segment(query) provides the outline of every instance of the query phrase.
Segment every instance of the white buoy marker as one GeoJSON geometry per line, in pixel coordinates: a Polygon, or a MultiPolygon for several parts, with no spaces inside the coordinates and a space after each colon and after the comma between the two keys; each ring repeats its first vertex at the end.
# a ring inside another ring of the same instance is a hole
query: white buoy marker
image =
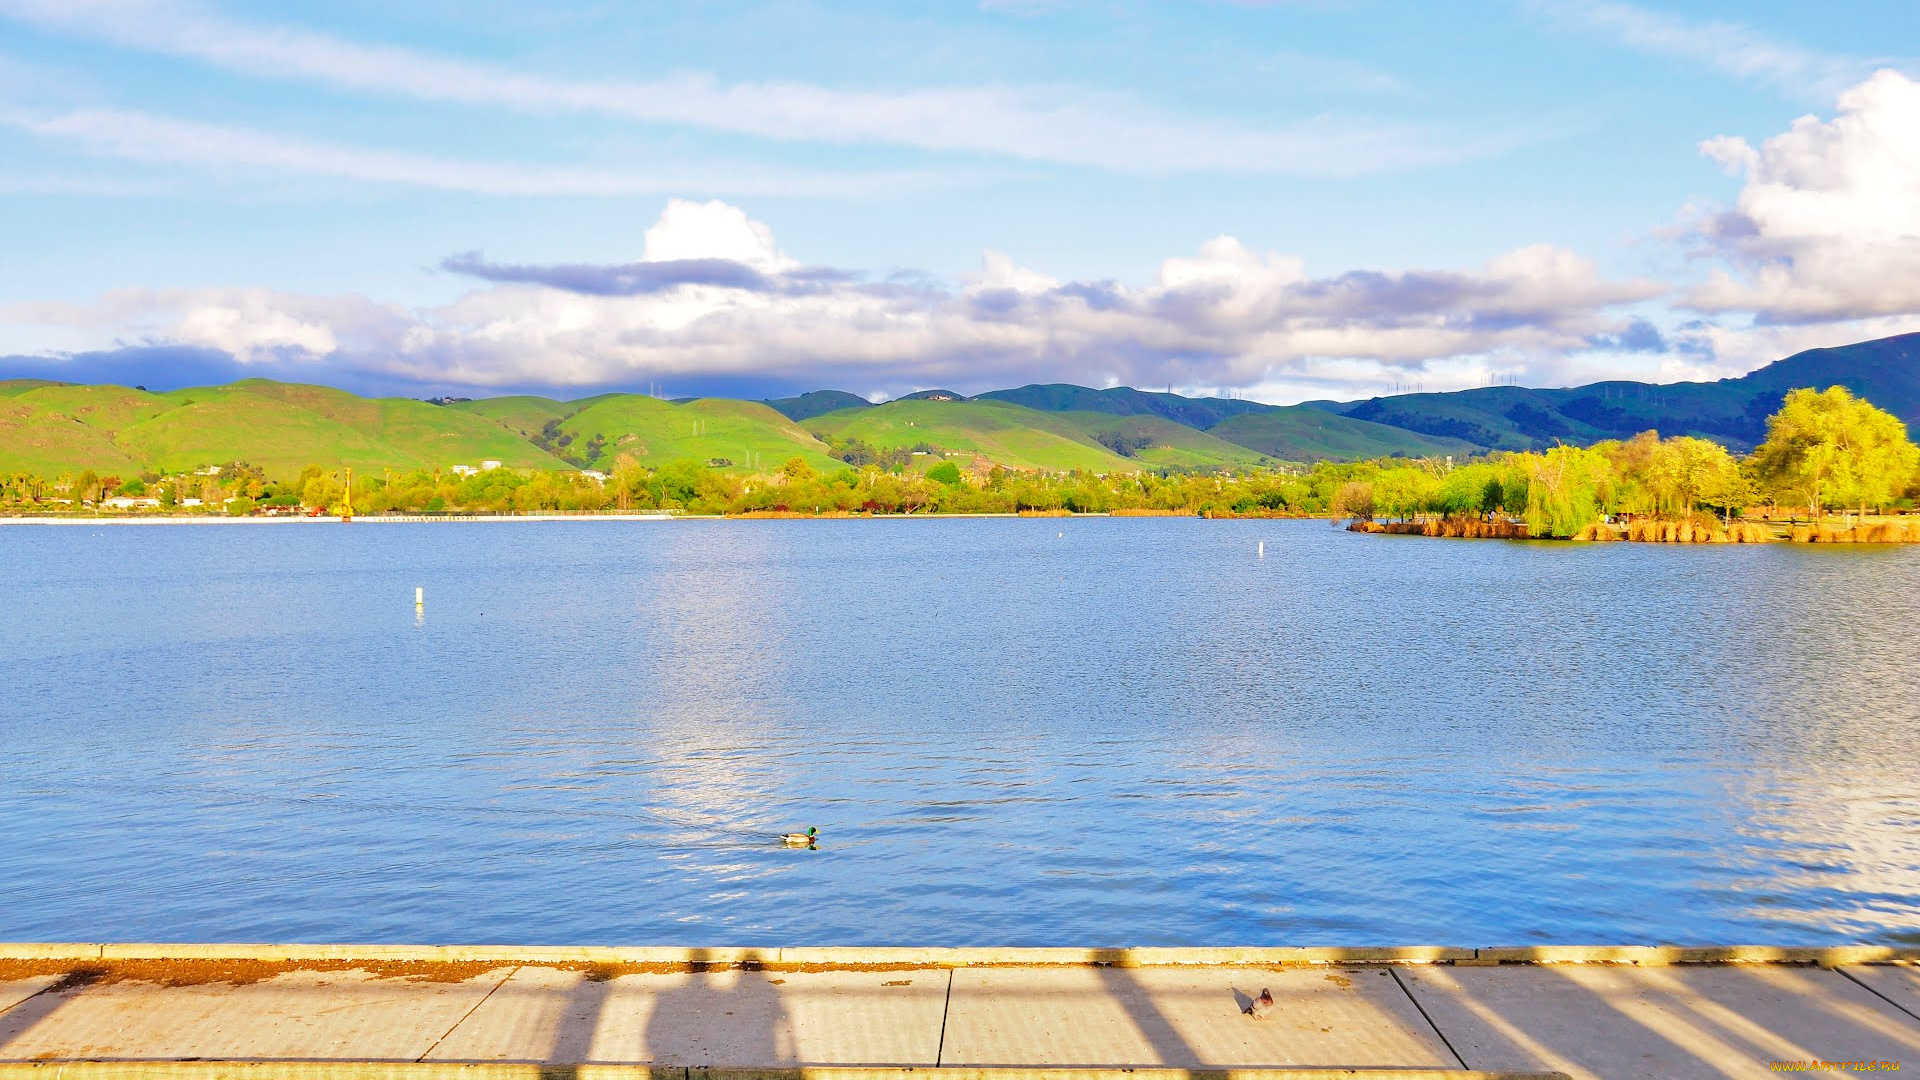
{"type": "Polygon", "coordinates": [[[1258,542],[1257,549],[1257,554],[1259,558],[1264,558],[1264,540],[1258,542]]]}
{"type": "Polygon", "coordinates": [[[417,609],[424,607],[424,591],[423,587],[416,587],[415,594],[415,604],[417,609]]]}

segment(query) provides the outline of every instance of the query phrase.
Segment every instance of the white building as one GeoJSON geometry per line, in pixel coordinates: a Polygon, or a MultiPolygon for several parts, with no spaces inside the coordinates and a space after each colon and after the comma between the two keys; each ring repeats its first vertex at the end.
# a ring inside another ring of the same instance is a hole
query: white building
{"type": "Polygon", "coordinates": [[[481,462],[481,471],[490,471],[502,467],[502,461],[495,459],[486,459],[481,462]]]}

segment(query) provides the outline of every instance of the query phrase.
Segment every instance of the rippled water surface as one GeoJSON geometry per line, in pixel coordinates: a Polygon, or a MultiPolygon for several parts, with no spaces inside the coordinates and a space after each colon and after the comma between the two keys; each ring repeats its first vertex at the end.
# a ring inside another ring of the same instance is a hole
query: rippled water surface
{"type": "Polygon", "coordinates": [[[0,528],[0,939],[566,942],[692,944],[1523,944],[1537,942],[1920,942],[1920,549],[1579,546],[1349,535],[1319,522],[1006,519],[0,528]],[[812,824],[823,831],[818,850],[783,850],[770,834],[812,824]]]}

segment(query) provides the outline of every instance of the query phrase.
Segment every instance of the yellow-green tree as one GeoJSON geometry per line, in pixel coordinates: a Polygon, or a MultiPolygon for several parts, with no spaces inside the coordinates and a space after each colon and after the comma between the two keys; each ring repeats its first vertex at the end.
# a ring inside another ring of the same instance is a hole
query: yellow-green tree
{"type": "Polygon", "coordinates": [[[1812,517],[1836,506],[1857,505],[1863,514],[1869,505],[1883,505],[1901,496],[1920,463],[1920,454],[1899,418],[1853,395],[1843,387],[1833,386],[1822,392],[1807,388],[1789,391],[1779,411],[1769,418],[1767,440],[1754,452],[1754,471],[1764,485],[1784,498],[1805,502],[1812,517]]]}
{"type": "Polygon", "coordinates": [[[1705,502],[1715,506],[1744,505],[1739,465],[1723,445],[1709,440],[1683,436],[1661,441],[1656,445],[1649,469],[1650,486],[1664,512],[1684,516],[1692,514],[1700,503],[1705,502]]]}
{"type": "Polygon", "coordinates": [[[344,490],[340,482],[332,476],[321,474],[307,479],[302,491],[302,504],[310,508],[323,509],[333,506],[341,500],[344,490]]]}
{"type": "Polygon", "coordinates": [[[1440,486],[1440,479],[1424,468],[1403,467],[1381,471],[1372,485],[1373,500],[1380,511],[1405,520],[1426,510],[1437,494],[1440,486]]]}

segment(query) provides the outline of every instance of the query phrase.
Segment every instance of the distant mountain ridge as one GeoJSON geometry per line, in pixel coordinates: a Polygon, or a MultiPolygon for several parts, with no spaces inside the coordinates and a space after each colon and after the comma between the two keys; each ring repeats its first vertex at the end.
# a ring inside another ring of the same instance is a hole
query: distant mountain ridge
{"type": "Polygon", "coordinates": [[[1788,389],[1840,385],[1899,417],[1920,433],[1920,334],[1909,334],[1843,346],[1800,352],[1740,377],[1704,383],[1652,384],[1619,380],[1560,390],[1502,386],[1443,393],[1403,395],[1342,404],[1314,403],[1342,415],[1436,436],[1462,439],[1492,449],[1540,449],[1560,441],[1586,443],[1631,436],[1645,430],[1715,439],[1743,452],[1765,439],[1766,418],[1777,410],[1788,389]]]}
{"type": "Polygon", "coordinates": [[[920,466],[947,456],[981,458],[1018,468],[1069,470],[1233,468],[1285,460],[1454,455],[1631,437],[1642,430],[1712,438],[1744,452],[1764,437],[1766,420],[1790,388],[1842,385],[1920,430],[1920,333],[1797,353],[1742,377],[1703,383],[1651,384],[1619,380],[1557,390],[1510,386],[1285,406],[1228,398],[1196,398],[1124,387],[1096,389],[1067,384],[1036,384],[969,397],[947,390],[925,390],[879,406],[846,391],[824,390],[762,402],[715,398],[663,400],[640,394],[610,393],[569,401],[528,395],[435,402],[363,397],[338,389],[257,379],[160,393],[29,379],[0,381],[0,469],[48,475],[87,469],[126,475],[248,460],[278,475],[312,464],[409,469],[498,460],[510,468],[613,468],[624,455],[646,466],[688,460],[718,468],[765,469],[797,456],[815,469],[836,468],[852,440],[920,466]]]}

